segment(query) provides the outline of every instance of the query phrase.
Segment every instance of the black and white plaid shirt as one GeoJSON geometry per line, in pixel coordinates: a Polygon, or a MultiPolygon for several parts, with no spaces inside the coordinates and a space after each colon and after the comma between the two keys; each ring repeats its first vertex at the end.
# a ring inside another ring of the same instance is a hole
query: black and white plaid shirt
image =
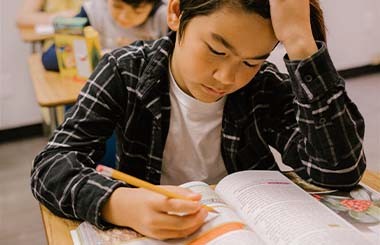
{"type": "MultiPolygon", "coordinates": [[[[46,147],[35,159],[31,179],[32,189],[34,196],[55,214],[71,218],[86,220],[102,228],[109,226],[100,218],[100,211],[102,206],[116,188],[126,184],[102,176],[93,169],[104,153],[106,139],[116,130],[118,145],[117,169],[159,185],[164,146],[169,127],[170,107],[168,69],[169,56],[173,51],[175,36],[172,32],[169,36],[153,42],[138,42],[128,47],[118,49],[104,56],[100,63],[82,90],[74,107],[69,111],[63,124],[57,129],[46,147]]],[[[278,167],[270,150],[269,145],[281,152],[283,162],[293,168],[303,178],[319,185],[336,188],[348,188],[357,184],[365,168],[365,158],[363,150],[364,121],[357,108],[349,99],[345,90],[344,81],[337,73],[331,61],[324,43],[318,42],[319,51],[310,58],[300,61],[290,61],[284,57],[290,75],[281,74],[273,64],[265,63],[260,71],[248,85],[232,94],[228,95],[224,110],[222,128],[221,151],[228,173],[250,169],[276,170],[278,167]]]]}

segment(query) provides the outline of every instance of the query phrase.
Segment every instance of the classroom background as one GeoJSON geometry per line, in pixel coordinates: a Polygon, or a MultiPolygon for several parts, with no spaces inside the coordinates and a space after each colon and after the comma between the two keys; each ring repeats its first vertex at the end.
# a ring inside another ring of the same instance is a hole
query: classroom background
{"type": "MultiPolygon", "coordinates": [[[[49,127],[43,117],[43,113],[36,99],[36,93],[32,81],[28,60],[33,52],[38,52],[39,48],[38,43],[26,42],[22,38],[20,31],[15,22],[16,14],[23,0],[4,1],[0,0],[0,7],[0,244],[47,244],[41,219],[38,203],[32,196],[30,189],[29,178],[32,161],[35,156],[47,142],[49,127]]],[[[324,11],[328,32],[328,47],[333,60],[341,75],[346,78],[346,84],[349,95],[359,108],[363,115],[366,123],[365,142],[365,152],[367,157],[368,169],[380,175],[380,104],[379,100],[380,86],[380,0],[357,1],[353,0],[321,0],[321,4],[324,11]]],[[[286,71],[282,61],[284,50],[280,45],[270,58],[282,71],[286,71]]]]}

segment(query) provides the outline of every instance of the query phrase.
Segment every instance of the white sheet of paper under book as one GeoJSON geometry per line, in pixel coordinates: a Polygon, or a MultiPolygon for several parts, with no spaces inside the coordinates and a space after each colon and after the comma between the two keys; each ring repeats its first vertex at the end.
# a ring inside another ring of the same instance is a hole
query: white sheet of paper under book
{"type": "Polygon", "coordinates": [[[106,245],[110,244],[147,245],[176,244],[191,244],[200,240],[208,241],[200,244],[218,245],[241,244],[275,245],[280,244],[302,245],[339,244],[351,245],[364,244],[378,244],[380,231],[380,199],[376,199],[380,193],[372,192],[367,193],[375,199],[371,201],[359,202],[353,201],[358,195],[366,198],[364,193],[345,193],[356,197],[347,198],[334,197],[336,192],[320,193],[312,196],[279,172],[273,171],[250,171],[240,172],[227,176],[218,183],[214,190],[202,182],[192,182],[186,183],[182,186],[202,194],[202,203],[210,206],[218,211],[219,215],[205,223],[201,229],[189,237],[182,239],[160,241],[144,237],[130,229],[117,228],[106,231],[101,231],[85,221],[76,229],[71,232],[75,245],[98,244],[106,245]],[[375,222],[369,225],[376,228],[370,231],[361,229],[349,219],[341,215],[345,213],[364,211],[371,210],[366,220],[375,222]],[[335,198],[339,204],[333,209],[329,202],[335,198]],[[337,215],[339,209],[341,213],[337,215]]]}

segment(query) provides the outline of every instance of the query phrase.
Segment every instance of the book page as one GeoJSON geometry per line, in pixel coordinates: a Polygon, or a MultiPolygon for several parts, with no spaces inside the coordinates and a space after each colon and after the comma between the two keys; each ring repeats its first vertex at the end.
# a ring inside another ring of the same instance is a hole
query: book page
{"type": "Polygon", "coordinates": [[[307,193],[293,183],[279,172],[271,171],[243,171],[225,177],[216,187],[216,191],[219,195],[228,205],[233,206],[250,227],[268,244],[303,244],[314,245],[325,244],[341,244],[370,244],[359,232],[343,219],[317,201],[307,193]]]}
{"type": "Polygon", "coordinates": [[[115,228],[107,230],[101,230],[97,228],[91,224],[87,222],[82,222],[76,229],[71,231],[71,235],[73,240],[74,245],[91,245],[95,244],[108,245],[118,244],[139,245],[163,245],[167,243],[157,240],[144,237],[140,234],[131,229],[123,228],[115,228]]]}
{"type": "Polygon", "coordinates": [[[224,202],[208,184],[201,182],[195,181],[181,185],[181,187],[187,188],[202,195],[201,203],[215,209],[219,213],[217,214],[210,213],[208,214],[214,216],[206,222],[198,231],[188,238],[188,242],[182,244],[232,244],[231,241],[235,241],[234,244],[253,244],[262,245],[266,244],[253,231],[249,231],[247,226],[234,210],[224,202]]]}

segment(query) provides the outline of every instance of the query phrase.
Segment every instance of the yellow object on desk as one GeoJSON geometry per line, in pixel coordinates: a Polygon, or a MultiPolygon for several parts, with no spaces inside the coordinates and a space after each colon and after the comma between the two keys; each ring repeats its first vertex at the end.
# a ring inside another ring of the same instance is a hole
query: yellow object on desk
{"type": "Polygon", "coordinates": [[[89,26],[84,27],[87,21],[87,18],[56,18],[54,21],[56,52],[60,74],[64,77],[68,77],[77,80],[84,80],[88,78],[99,61],[101,54],[101,50],[98,32],[93,27],[89,26]]]}

